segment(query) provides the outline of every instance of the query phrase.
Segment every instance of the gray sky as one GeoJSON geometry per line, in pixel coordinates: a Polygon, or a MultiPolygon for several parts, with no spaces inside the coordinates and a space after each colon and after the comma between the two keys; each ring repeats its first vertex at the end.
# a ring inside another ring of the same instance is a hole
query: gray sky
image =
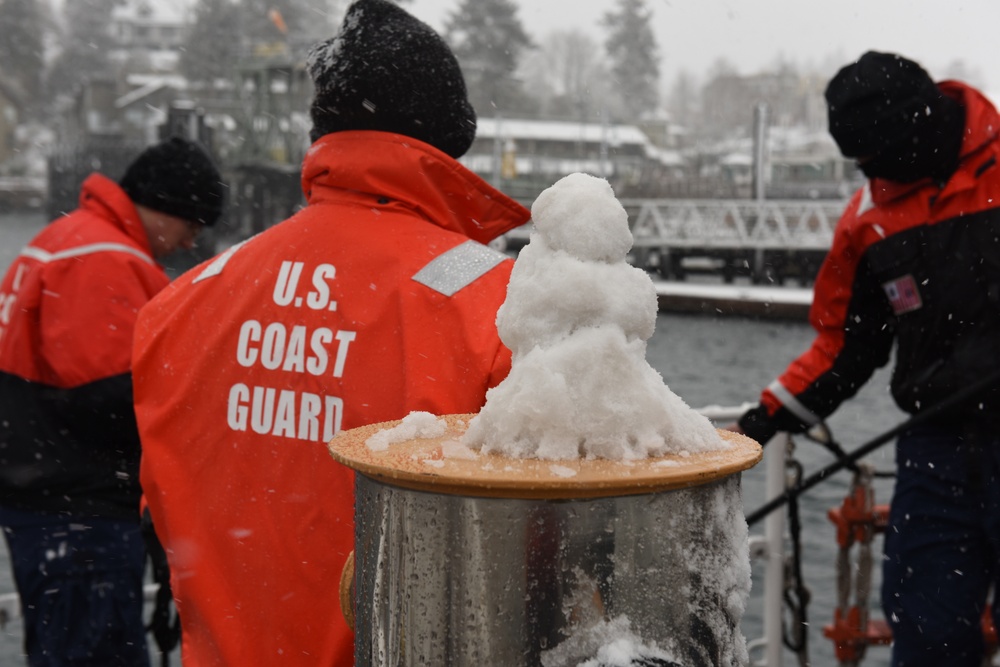
{"type": "MultiPolygon", "coordinates": [[[[897,52],[921,63],[936,80],[949,76],[951,63],[964,60],[968,81],[983,88],[995,99],[1000,99],[1000,0],[757,0],[647,0],[654,13],[654,27],[661,52],[664,87],[669,87],[680,68],[701,78],[716,59],[725,57],[743,74],[751,74],[767,67],[781,55],[793,62],[823,68],[824,63],[834,63],[833,70],[869,49],[897,52]]],[[[578,29],[602,39],[601,17],[615,6],[614,0],[518,0],[520,18],[537,41],[553,30],[578,29]]],[[[440,31],[447,15],[457,7],[460,0],[415,0],[406,7],[414,14],[440,31]]]]}

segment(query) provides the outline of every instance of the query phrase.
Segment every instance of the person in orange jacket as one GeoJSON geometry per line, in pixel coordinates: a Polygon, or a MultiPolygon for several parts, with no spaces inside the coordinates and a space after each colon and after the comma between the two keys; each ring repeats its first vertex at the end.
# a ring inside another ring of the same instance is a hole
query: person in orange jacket
{"type": "Polygon", "coordinates": [[[457,161],[474,140],[476,121],[455,56],[432,29],[386,0],[359,0],[349,8],[337,37],[313,48],[308,67],[316,88],[310,111],[313,143],[303,162],[301,180],[308,204],[296,214],[184,274],[140,312],[135,341],[135,405],[143,446],[141,479],[157,533],[168,554],[172,587],[182,626],[181,655],[185,667],[213,665],[352,665],[354,638],[340,610],[335,589],[353,545],[353,473],[332,460],[325,444],[339,431],[425,411],[441,414],[477,412],[487,392],[508,374],[512,358],[498,337],[494,318],[506,294],[512,260],[486,244],[530,219],[528,210],[487,184],[457,161]]]}
{"type": "Polygon", "coordinates": [[[149,148],[136,157],[118,183],[99,173],[91,174],[82,185],[78,209],[44,227],[19,254],[0,283],[0,516],[24,617],[24,649],[31,666],[143,667],[149,664],[142,613],[145,550],[140,532],[139,439],[132,408],[131,343],[137,311],[170,282],[156,260],[179,248],[190,248],[199,230],[220,218],[223,200],[221,177],[208,155],[195,144],[175,137],[149,148]]]}
{"type": "MultiPolygon", "coordinates": [[[[830,133],[844,155],[854,159],[868,180],[851,198],[835,229],[832,245],[816,280],[810,320],[817,333],[813,343],[762,391],[758,404],[743,414],[734,428],[765,444],[779,431],[802,432],[823,421],[867,383],[876,369],[893,361],[890,391],[897,405],[917,420],[900,431],[895,450],[896,478],[885,535],[881,595],[883,611],[893,635],[892,667],[979,667],[986,651],[980,623],[989,595],[1000,580],[1000,393],[996,378],[1000,365],[1000,113],[979,90],[959,80],[934,81],[919,63],[897,54],[868,51],[839,70],[825,88],[830,133]],[[992,375],[994,382],[956,404],[952,400],[992,375]]],[[[994,593],[989,612],[995,624],[1000,622],[1000,599],[994,593]]]]}

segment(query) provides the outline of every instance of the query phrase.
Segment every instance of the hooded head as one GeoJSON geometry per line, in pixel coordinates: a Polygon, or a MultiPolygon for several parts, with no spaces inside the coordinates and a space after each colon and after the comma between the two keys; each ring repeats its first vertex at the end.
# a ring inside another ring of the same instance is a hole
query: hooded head
{"type": "Polygon", "coordinates": [[[349,130],[375,130],[398,133],[423,141],[456,158],[466,153],[476,135],[476,115],[467,98],[465,82],[456,58],[442,38],[428,26],[388,0],[357,0],[348,9],[339,32],[334,38],[314,46],[309,55],[308,68],[314,83],[315,93],[310,112],[313,124],[311,135],[313,141],[328,133],[349,130]]]}
{"type": "Polygon", "coordinates": [[[207,153],[195,143],[175,136],[146,149],[129,166],[119,183],[121,187],[134,203],[162,213],[205,226],[211,226],[219,219],[223,211],[224,187],[222,176],[207,153]]]}
{"type": "Polygon", "coordinates": [[[844,156],[858,158],[859,166],[869,178],[877,177],[900,182],[912,182],[929,176],[945,181],[957,167],[964,126],[964,111],[957,101],[945,95],[920,65],[898,55],[868,51],[857,61],[842,68],[829,82],[825,95],[828,106],[829,130],[844,156]]]}

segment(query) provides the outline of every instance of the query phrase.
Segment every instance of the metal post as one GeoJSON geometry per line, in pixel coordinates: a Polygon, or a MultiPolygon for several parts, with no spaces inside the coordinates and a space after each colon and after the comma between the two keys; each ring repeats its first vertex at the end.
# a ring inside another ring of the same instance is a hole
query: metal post
{"type": "Polygon", "coordinates": [[[755,106],[754,112],[753,145],[753,178],[754,198],[759,202],[765,200],[765,177],[768,111],[767,104],[760,103],[755,106]]]}
{"type": "Polygon", "coordinates": [[[493,163],[491,184],[495,189],[500,190],[501,183],[502,149],[503,139],[501,133],[502,116],[497,108],[494,115],[495,125],[495,131],[493,147],[493,163]]]}
{"type": "Polygon", "coordinates": [[[600,176],[606,179],[609,177],[608,162],[608,122],[606,112],[602,111],[601,118],[601,132],[600,155],[600,176]]]}
{"type": "MultiPolygon", "coordinates": [[[[767,547],[767,555],[765,571],[764,610],[763,629],[766,646],[764,666],[769,667],[781,667],[783,646],[782,635],[782,622],[785,554],[784,549],[785,515],[783,511],[774,511],[765,518],[765,540],[767,547]]],[[[764,449],[766,477],[766,492],[768,500],[779,496],[786,491],[785,470],[786,447],[788,437],[787,433],[778,433],[764,449]]]]}

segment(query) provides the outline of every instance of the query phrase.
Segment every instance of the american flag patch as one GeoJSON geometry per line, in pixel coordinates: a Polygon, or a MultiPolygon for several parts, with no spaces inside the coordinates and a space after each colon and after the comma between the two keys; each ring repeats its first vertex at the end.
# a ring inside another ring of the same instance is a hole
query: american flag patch
{"type": "Polygon", "coordinates": [[[909,274],[900,278],[884,283],[883,288],[893,308],[895,314],[899,315],[916,310],[922,307],[922,300],[919,293],[916,282],[912,275],[909,274]]]}

